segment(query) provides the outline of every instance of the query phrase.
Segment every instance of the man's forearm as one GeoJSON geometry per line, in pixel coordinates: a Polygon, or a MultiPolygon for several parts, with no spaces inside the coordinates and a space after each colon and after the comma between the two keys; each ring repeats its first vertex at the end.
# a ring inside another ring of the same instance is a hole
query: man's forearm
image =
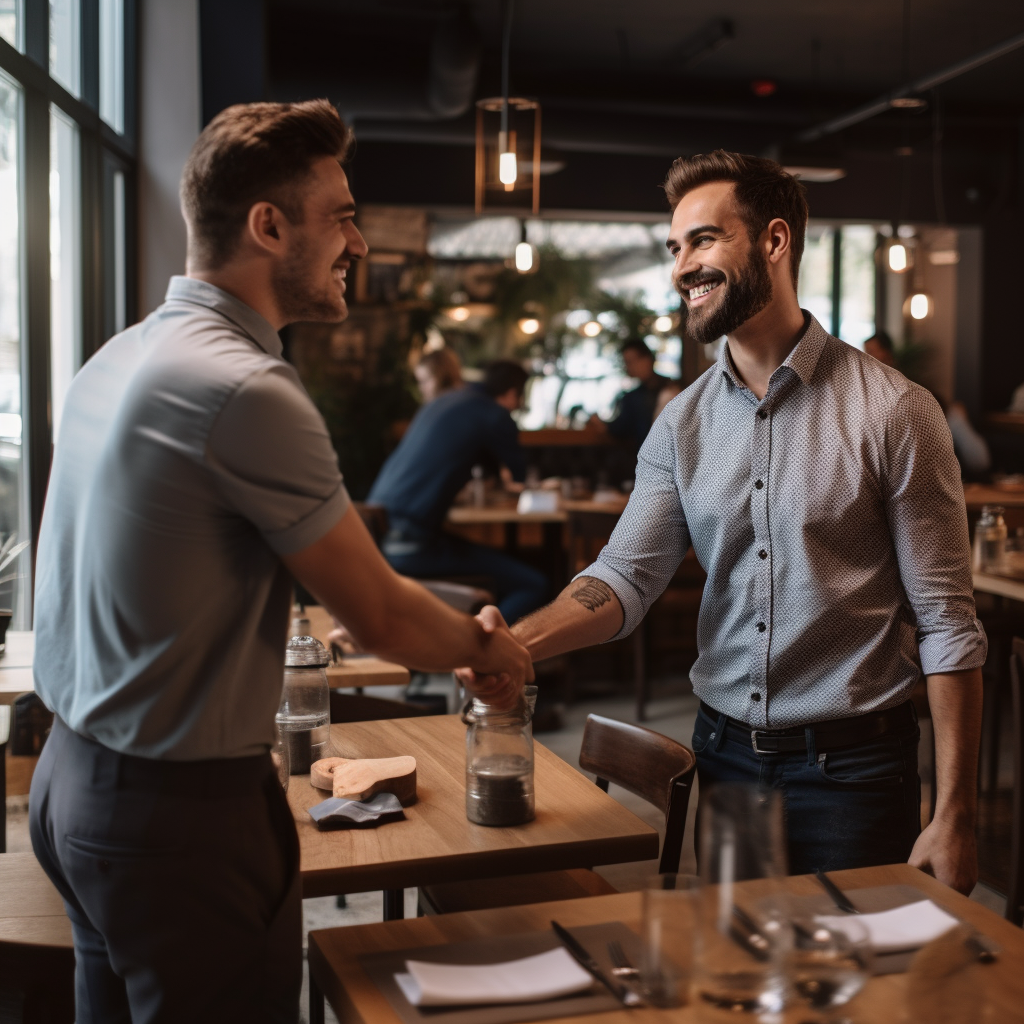
{"type": "Polygon", "coordinates": [[[513,628],[513,634],[529,651],[535,662],[581,648],[601,643],[611,638],[621,629],[624,617],[622,606],[610,587],[602,581],[591,577],[582,577],[569,584],[552,603],[521,620],[513,628]]]}
{"type": "Polygon", "coordinates": [[[982,716],[982,677],[980,668],[962,672],[935,674],[927,677],[927,689],[935,742],[935,764],[937,795],[935,818],[960,822],[963,828],[974,830],[977,806],[977,768],[982,716]]]}

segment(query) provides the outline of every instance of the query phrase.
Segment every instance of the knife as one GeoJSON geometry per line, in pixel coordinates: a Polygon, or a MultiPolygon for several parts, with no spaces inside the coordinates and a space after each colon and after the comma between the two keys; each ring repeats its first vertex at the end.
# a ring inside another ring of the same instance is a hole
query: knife
{"type": "Polygon", "coordinates": [[[838,887],[826,873],[819,868],[815,868],[815,874],[818,880],[832,899],[838,909],[851,914],[859,914],[860,912],[852,903],[842,890],[838,887]]]}
{"type": "Polygon", "coordinates": [[[643,1001],[637,993],[610,979],[602,970],[597,962],[569,931],[553,919],[550,924],[558,938],[570,954],[581,966],[606,987],[619,1002],[626,1006],[636,1006],[643,1005],[643,1001]]]}

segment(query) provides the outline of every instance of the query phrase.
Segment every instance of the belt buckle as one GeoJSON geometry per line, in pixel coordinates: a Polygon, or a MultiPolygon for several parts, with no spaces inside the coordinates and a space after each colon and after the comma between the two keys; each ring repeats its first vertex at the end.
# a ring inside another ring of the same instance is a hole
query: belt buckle
{"type": "Polygon", "coordinates": [[[774,753],[777,751],[765,750],[760,749],[758,745],[758,738],[759,730],[752,729],[750,734],[753,751],[759,755],[774,753]]]}

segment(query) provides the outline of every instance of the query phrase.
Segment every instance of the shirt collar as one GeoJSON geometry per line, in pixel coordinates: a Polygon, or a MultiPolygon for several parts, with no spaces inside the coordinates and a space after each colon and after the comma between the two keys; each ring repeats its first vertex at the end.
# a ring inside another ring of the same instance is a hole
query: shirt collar
{"type": "Polygon", "coordinates": [[[263,316],[234,296],[212,284],[198,279],[181,276],[172,276],[166,295],[166,301],[183,301],[206,307],[224,316],[246,333],[258,346],[272,356],[281,357],[283,348],[279,334],[263,316]]]}
{"type": "MultiPolygon", "coordinates": [[[[779,369],[786,366],[795,373],[802,383],[806,384],[810,381],[829,335],[824,330],[813,315],[804,310],[805,327],[801,337],[779,369]]],[[[746,388],[737,373],[729,351],[728,341],[721,346],[718,362],[725,377],[736,387],[746,388]]]]}

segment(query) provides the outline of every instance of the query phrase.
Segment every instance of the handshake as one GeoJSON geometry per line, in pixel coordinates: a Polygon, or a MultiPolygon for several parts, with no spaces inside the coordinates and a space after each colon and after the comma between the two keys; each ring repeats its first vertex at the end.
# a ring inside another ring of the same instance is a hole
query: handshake
{"type": "Polygon", "coordinates": [[[510,710],[518,706],[522,699],[524,686],[534,680],[531,654],[515,637],[497,607],[488,604],[474,617],[483,631],[480,644],[480,655],[475,659],[473,667],[463,667],[455,671],[456,677],[471,695],[488,705],[501,710],[510,710]]]}

